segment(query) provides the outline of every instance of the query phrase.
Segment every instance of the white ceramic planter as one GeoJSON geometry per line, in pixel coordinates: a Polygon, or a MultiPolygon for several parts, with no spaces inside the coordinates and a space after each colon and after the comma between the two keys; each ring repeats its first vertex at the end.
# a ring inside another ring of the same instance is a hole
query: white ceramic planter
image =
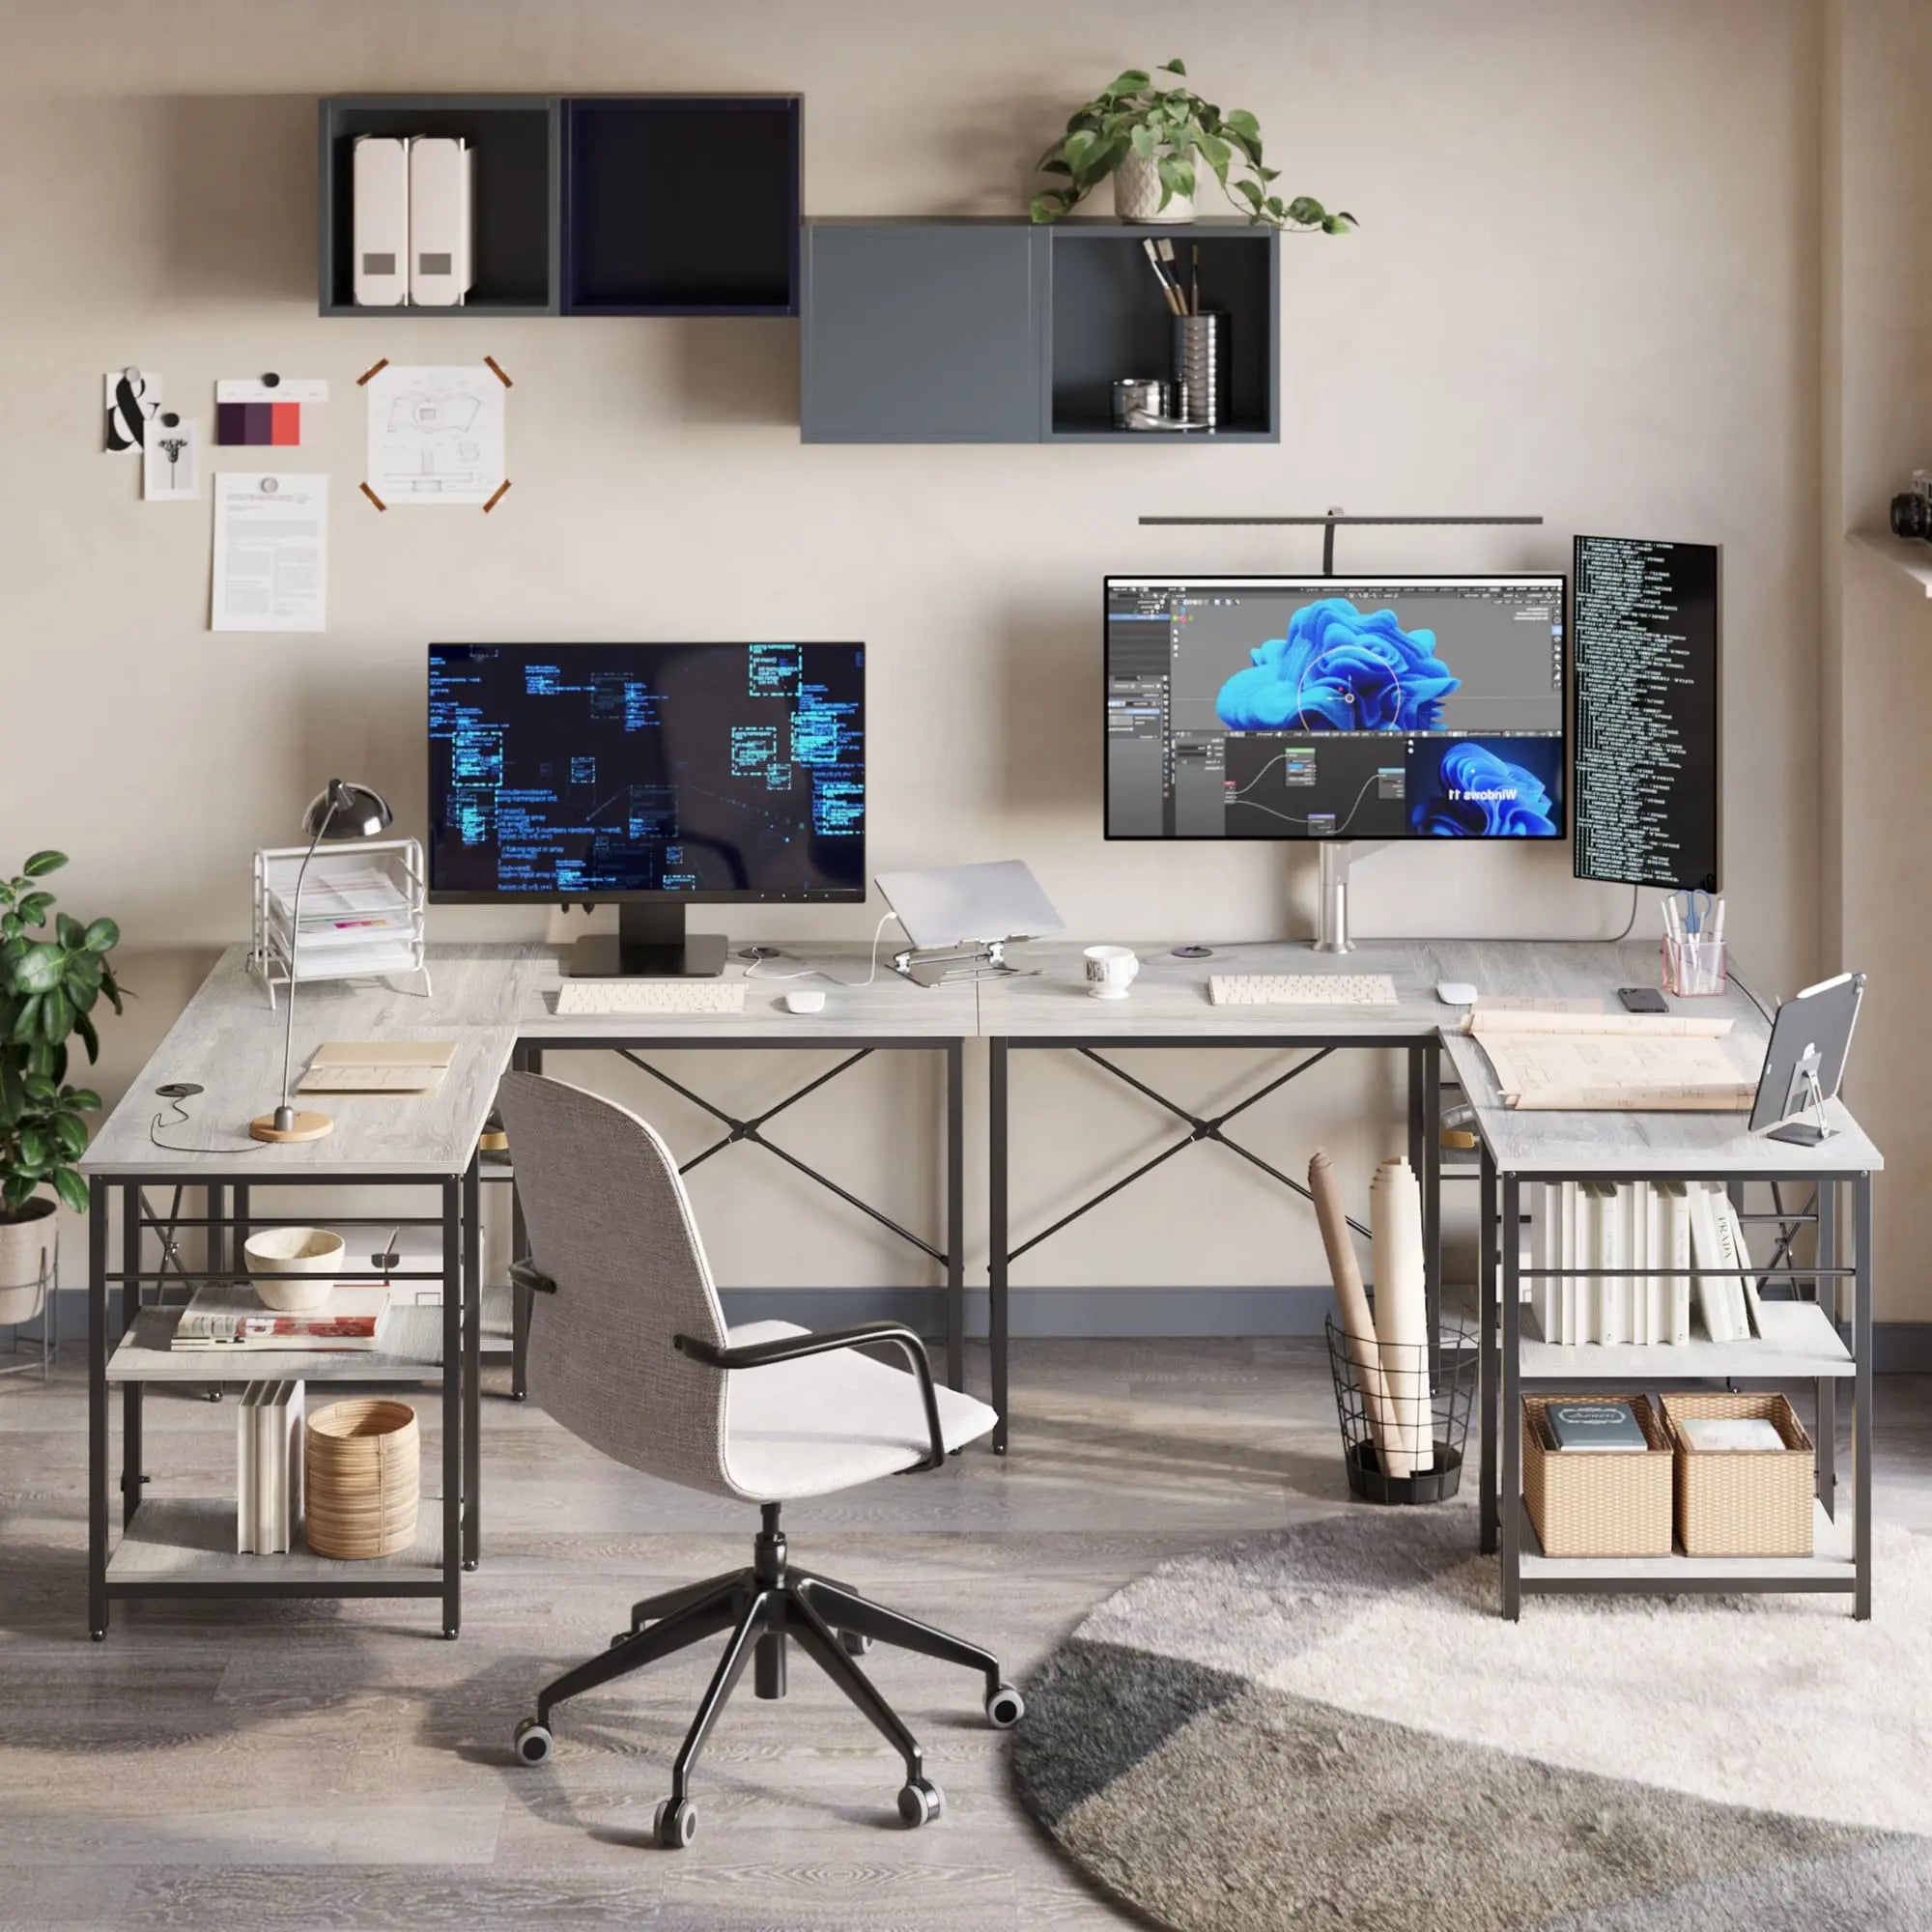
{"type": "MultiPolygon", "coordinates": [[[[1156,164],[1130,151],[1112,175],[1117,218],[1127,223],[1185,224],[1195,220],[1195,198],[1175,193],[1164,209],[1160,206],[1163,189],[1156,164]]],[[[1197,155],[1191,156],[1198,175],[1204,164],[1197,155]]]]}
{"type": "Polygon", "coordinates": [[[263,1230],[245,1239],[244,1252],[253,1289],[265,1305],[277,1312],[299,1313],[312,1312],[326,1304],[336,1284],[336,1272],[342,1265],[345,1247],[344,1238],[326,1230],[302,1227],[263,1230]]]}
{"type": "Polygon", "coordinates": [[[0,1222],[0,1326],[37,1320],[42,1310],[43,1274],[50,1269],[55,1236],[55,1202],[43,1198],[28,1204],[28,1219],[0,1222]]]}

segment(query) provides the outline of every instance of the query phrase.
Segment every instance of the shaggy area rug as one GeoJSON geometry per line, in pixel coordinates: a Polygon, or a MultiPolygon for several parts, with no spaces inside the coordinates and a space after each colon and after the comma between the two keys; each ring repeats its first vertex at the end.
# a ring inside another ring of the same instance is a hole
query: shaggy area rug
{"type": "Polygon", "coordinates": [[[1103,1603],[1036,1674],[1010,1757],[1021,1798],[1072,1860],[1118,1897],[1177,1932],[1688,1932],[1741,1925],[1766,1932],[1904,1932],[1932,1925],[1932,1545],[1903,1531],[1879,1532],[1875,1620],[1858,1625],[1834,1597],[1527,1599],[1520,1625],[1496,1616],[1495,1559],[1474,1555],[1474,1517],[1463,1508],[1349,1513],[1162,1567],[1103,1603]]]}

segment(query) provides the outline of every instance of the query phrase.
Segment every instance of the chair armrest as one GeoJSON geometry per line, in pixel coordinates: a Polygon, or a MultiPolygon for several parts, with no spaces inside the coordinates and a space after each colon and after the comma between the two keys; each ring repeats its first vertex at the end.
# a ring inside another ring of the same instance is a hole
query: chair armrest
{"type": "Polygon", "coordinates": [[[519,1260],[513,1261],[509,1268],[510,1280],[514,1286],[526,1292],[555,1294],[557,1286],[555,1281],[537,1267],[530,1257],[526,1256],[519,1260]]]}
{"type": "Polygon", "coordinates": [[[902,1322],[882,1321],[835,1331],[816,1331],[734,1347],[720,1347],[690,1335],[676,1335],[673,1346],[681,1352],[705,1365],[721,1369],[746,1369],[807,1358],[842,1350],[887,1344],[896,1347],[906,1355],[921,1395],[929,1440],[928,1456],[913,1467],[922,1471],[945,1466],[947,1456],[931,1367],[923,1340],[902,1322]]]}

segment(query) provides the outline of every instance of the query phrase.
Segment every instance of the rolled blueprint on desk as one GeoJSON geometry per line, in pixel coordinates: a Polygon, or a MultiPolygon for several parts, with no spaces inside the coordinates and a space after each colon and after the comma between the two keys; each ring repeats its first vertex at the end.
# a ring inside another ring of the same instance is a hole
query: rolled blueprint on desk
{"type": "Polygon", "coordinates": [[[1318,1150],[1309,1160],[1308,1178],[1334,1286],[1340,1321],[1361,1390],[1378,1464],[1385,1471],[1396,1474],[1390,1459],[1397,1449],[1395,1412],[1382,1370],[1374,1322],[1362,1278],[1351,1246],[1345,1209],[1332,1165],[1324,1151],[1318,1150]]]}
{"type": "Polygon", "coordinates": [[[1395,1432],[1390,1474],[1404,1476],[1433,1468],[1434,1457],[1420,1191],[1417,1178],[1404,1158],[1383,1160],[1371,1186],[1371,1225],[1374,1253],[1376,1331],[1394,1407],[1395,1432]]]}

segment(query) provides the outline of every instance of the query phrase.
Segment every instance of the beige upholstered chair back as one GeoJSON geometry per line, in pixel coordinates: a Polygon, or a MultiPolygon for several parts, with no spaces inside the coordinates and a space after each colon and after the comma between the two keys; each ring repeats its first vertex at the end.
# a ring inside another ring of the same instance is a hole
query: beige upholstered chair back
{"type": "Polygon", "coordinates": [[[512,1072],[502,1082],[498,1095],[535,1266],[555,1282],[555,1293],[533,1294],[527,1372],[531,1395],[555,1421],[622,1463],[696,1489],[735,1495],[724,1468],[726,1376],[677,1351],[672,1339],[681,1332],[723,1347],[726,1328],[675,1162],[658,1133],[623,1106],[547,1077],[512,1072]]]}

